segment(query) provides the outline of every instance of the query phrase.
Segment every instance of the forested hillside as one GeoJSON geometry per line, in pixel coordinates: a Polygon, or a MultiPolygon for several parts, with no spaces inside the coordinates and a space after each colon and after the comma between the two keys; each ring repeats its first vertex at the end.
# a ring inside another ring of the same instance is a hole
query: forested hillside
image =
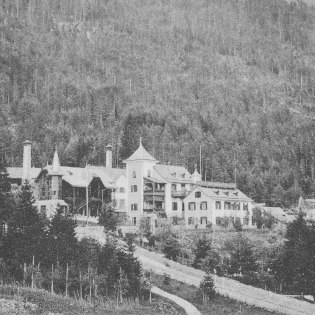
{"type": "Polygon", "coordinates": [[[313,180],[315,176],[315,44],[314,9],[299,1],[293,3],[277,0],[32,0],[6,0],[0,4],[0,127],[8,164],[13,166],[21,164],[22,142],[27,138],[33,141],[34,164],[41,167],[51,160],[54,147],[57,143],[62,165],[103,164],[105,159],[105,145],[113,143],[115,163],[119,163],[131,154],[138,145],[140,134],[144,139],[144,145],[161,163],[184,164],[192,172],[195,163],[199,163],[199,146],[202,146],[202,174],[208,180],[234,182],[234,165],[238,187],[258,202],[266,202],[270,205],[293,205],[301,194],[312,195],[315,191],[313,180]]]}

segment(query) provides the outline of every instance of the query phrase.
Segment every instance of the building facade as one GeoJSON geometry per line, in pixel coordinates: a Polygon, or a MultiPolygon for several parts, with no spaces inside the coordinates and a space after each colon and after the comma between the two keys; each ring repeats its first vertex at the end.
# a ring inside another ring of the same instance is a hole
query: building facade
{"type": "MultiPolygon", "coordinates": [[[[252,227],[252,201],[232,184],[204,182],[196,168],[192,175],[184,166],[165,165],[161,164],[144,149],[141,139],[138,149],[125,161],[126,169],[112,168],[112,155],[111,146],[106,146],[106,166],[69,167],[60,165],[57,149],[55,151],[52,164],[40,169],[33,170],[34,194],[39,211],[49,217],[52,216],[58,204],[69,207],[72,212],[76,214],[78,220],[98,222],[99,211],[105,203],[111,203],[116,212],[123,214],[132,226],[139,226],[142,218],[149,220],[153,230],[158,217],[174,217],[174,222],[183,219],[187,227],[193,228],[205,227],[209,224],[216,225],[224,225],[228,218],[232,223],[238,221],[244,226],[252,227]]],[[[31,179],[32,175],[31,162],[31,142],[25,141],[24,148],[23,168],[12,168],[9,172],[13,183],[17,180],[12,175],[19,173],[21,177],[20,182],[25,179],[31,179]]]]}

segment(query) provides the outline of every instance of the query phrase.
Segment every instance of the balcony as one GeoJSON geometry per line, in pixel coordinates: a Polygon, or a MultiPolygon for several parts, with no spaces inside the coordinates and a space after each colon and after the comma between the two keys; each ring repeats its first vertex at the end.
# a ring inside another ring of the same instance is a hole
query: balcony
{"type": "Polygon", "coordinates": [[[165,190],[157,190],[148,189],[144,190],[144,195],[148,195],[161,196],[165,196],[165,190]]]}
{"type": "Polygon", "coordinates": [[[171,196],[174,198],[185,198],[187,194],[187,191],[186,190],[182,190],[178,191],[172,190],[171,192],[171,196]]]}

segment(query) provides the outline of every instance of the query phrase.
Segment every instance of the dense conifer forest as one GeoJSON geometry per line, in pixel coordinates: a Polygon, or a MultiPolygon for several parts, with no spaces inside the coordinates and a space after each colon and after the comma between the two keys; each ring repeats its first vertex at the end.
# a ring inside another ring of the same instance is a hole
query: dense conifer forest
{"type": "Polygon", "coordinates": [[[265,202],[269,205],[290,206],[296,203],[300,195],[314,195],[315,160],[314,115],[315,85],[315,54],[314,9],[299,1],[291,2],[275,0],[10,0],[0,2],[0,136],[9,166],[21,166],[22,142],[27,138],[33,141],[33,162],[38,168],[51,160],[54,147],[57,143],[62,165],[79,166],[90,164],[104,164],[106,144],[112,143],[114,150],[114,162],[118,165],[137,148],[140,134],[144,139],[144,145],[160,162],[186,165],[191,172],[198,161],[201,144],[202,160],[201,170],[205,179],[215,181],[234,182],[235,178],[239,188],[258,202],[265,202]]]}

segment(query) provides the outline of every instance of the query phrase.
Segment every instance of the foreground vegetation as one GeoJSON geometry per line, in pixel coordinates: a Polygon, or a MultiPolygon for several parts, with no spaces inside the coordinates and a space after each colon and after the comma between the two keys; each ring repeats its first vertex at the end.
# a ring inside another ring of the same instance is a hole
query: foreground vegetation
{"type": "Polygon", "coordinates": [[[137,303],[133,300],[126,300],[122,303],[117,304],[115,300],[100,298],[90,303],[86,300],[80,300],[57,295],[53,295],[43,290],[7,285],[0,287],[0,306],[4,305],[2,298],[7,300],[5,301],[11,301],[10,306],[14,305],[13,302],[15,302],[15,311],[13,307],[5,309],[4,307],[0,308],[0,314],[3,315],[14,314],[33,315],[45,315],[50,313],[68,315],[99,315],[103,314],[114,315],[119,315],[128,314],[132,315],[163,314],[183,314],[179,309],[172,304],[162,299],[156,298],[153,299],[151,304],[147,301],[141,301],[141,303],[137,303]],[[18,304],[19,308],[20,313],[18,313],[18,304]]]}
{"type": "Polygon", "coordinates": [[[294,221],[287,225],[279,224],[273,224],[270,229],[260,230],[242,230],[242,227],[235,229],[215,228],[202,231],[194,230],[188,231],[180,226],[173,225],[169,219],[164,219],[164,224],[156,229],[156,235],[148,237],[152,244],[152,239],[156,240],[155,248],[164,253],[166,258],[183,263],[206,272],[233,278],[243,283],[282,294],[307,295],[315,295],[314,287],[315,275],[315,223],[305,219],[305,214],[299,213],[294,221]]]}
{"type": "Polygon", "coordinates": [[[274,314],[272,312],[248,305],[244,303],[233,300],[216,294],[208,303],[203,303],[202,292],[195,287],[166,277],[162,277],[158,275],[152,273],[151,277],[153,284],[170,293],[178,296],[188,301],[194,305],[202,314],[214,314],[219,315],[236,314],[240,313],[246,315],[265,315],[274,314]]]}

